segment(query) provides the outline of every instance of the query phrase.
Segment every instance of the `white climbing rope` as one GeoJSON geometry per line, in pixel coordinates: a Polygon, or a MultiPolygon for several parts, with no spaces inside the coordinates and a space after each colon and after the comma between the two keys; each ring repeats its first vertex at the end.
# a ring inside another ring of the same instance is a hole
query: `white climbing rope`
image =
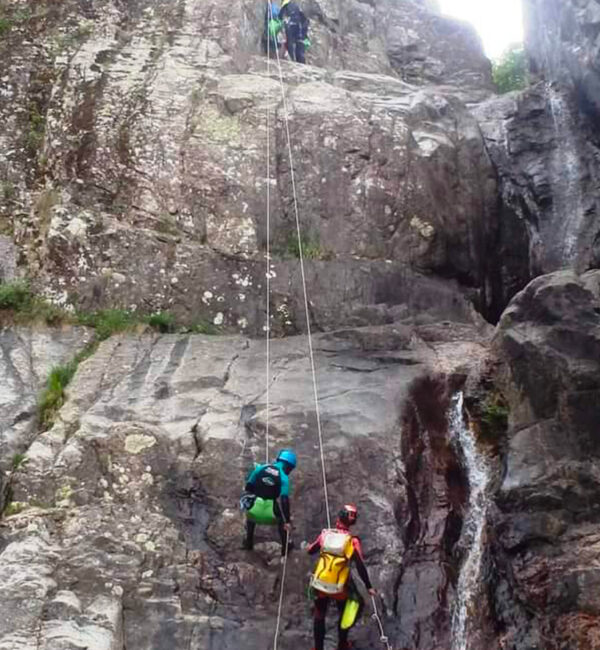
{"type": "Polygon", "coordinates": [[[379,628],[380,634],[380,640],[382,644],[386,645],[387,650],[393,650],[389,642],[388,638],[385,634],[381,620],[378,613],[375,597],[371,595],[373,610],[372,618],[377,622],[379,628]]]}
{"type": "Polygon", "coordinates": [[[286,573],[287,562],[289,546],[289,530],[286,530],[285,551],[283,558],[283,563],[279,598],[277,618],[274,640],[273,650],[277,650],[278,641],[282,610],[284,589],[286,573]]]}
{"type": "MultiPolygon", "coordinates": [[[[270,317],[270,279],[271,275],[270,260],[270,157],[270,91],[269,84],[267,84],[266,132],[266,154],[267,158],[266,167],[266,324],[265,328],[266,332],[266,402],[265,445],[266,449],[265,458],[265,464],[270,462],[269,440],[270,410],[270,332],[271,328],[270,317]]],[[[267,76],[270,81],[271,68],[270,63],[270,49],[271,39],[267,24],[267,76]]],[[[268,0],[268,20],[272,19],[272,8],[270,0],[268,0]]]]}
{"type": "Polygon", "coordinates": [[[289,115],[280,57],[278,48],[276,48],[276,55],[281,93],[288,152],[293,198],[294,213],[295,217],[303,292],[308,342],[317,425],[321,462],[325,505],[326,511],[327,527],[331,529],[331,524],[323,443],[322,429],[318,399],[318,390],[311,331],[309,307],[301,234],[296,186],[289,123],[289,115]]]}

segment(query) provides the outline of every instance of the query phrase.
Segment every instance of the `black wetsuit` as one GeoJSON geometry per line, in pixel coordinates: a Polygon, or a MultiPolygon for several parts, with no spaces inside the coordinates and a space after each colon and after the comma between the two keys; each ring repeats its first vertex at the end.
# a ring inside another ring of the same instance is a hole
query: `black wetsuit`
{"type": "Polygon", "coordinates": [[[296,2],[292,0],[281,8],[278,19],[283,20],[285,27],[288,54],[291,60],[300,63],[305,63],[305,49],[304,40],[308,35],[308,31],[309,21],[304,14],[296,2]]]}

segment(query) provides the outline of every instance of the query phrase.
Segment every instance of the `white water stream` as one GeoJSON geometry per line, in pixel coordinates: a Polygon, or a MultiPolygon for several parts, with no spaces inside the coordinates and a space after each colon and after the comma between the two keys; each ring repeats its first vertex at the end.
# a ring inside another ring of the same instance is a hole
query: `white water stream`
{"type": "Polygon", "coordinates": [[[481,592],[480,574],[482,557],[484,549],[484,532],[488,503],[487,488],[490,480],[491,472],[486,458],[478,449],[473,434],[465,424],[463,416],[463,395],[461,391],[454,396],[450,413],[451,436],[462,449],[469,481],[470,491],[468,509],[460,541],[468,551],[460,572],[457,588],[457,598],[452,621],[452,650],[468,650],[469,646],[468,618],[475,609],[475,603],[481,592]]]}
{"type": "Polygon", "coordinates": [[[574,135],[571,112],[562,94],[548,83],[546,90],[553,121],[556,141],[556,147],[553,157],[551,174],[553,201],[553,230],[558,233],[557,246],[558,257],[556,261],[566,265],[574,264],[577,251],[577,242],[584,219],[581,182],[582,172],[580,159],[574,135]]]}

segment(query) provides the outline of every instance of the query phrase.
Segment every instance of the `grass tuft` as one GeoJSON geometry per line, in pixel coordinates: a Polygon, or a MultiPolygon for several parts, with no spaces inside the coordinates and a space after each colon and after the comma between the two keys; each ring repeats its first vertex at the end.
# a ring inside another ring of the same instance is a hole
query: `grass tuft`
{"type": "Polygon", "coordinates": [[[21,467],[25,466],[29,460],[25,454],[19,453],[15,453],[12,458],[12,467],[13,471],[17,470],[21,467]]]}
{"type": "Polygon", "coordinates": [[[52,369],[46,383],[46,387],[42,393],[38,404],[40,421],[45,430],[51,427],[55,420],[56,415],[65,402],[66,396],[66,389],[76,371],[78,364],[73,360],[66,364],[57,366],[52,369]]]}
{"type": "Polygon", "coordinates": [[[0,284],[0,309],[8,309],[18,311],[23,311],[30,308],[34,299],[34,295],[27,282],[22,281],[13,281],[15,282],[4,283],[0,284]]]}
{"type": "Polygon", "coordinates": [[[198,334],[211,335],[217,335],[221,333],[219,328],[209,321],[198,321],[191,325],[181,328],[182,333],[198,334]]]}
{"type": "Polygon", "coordinates": [[[114,334],[123,332],[128,330],[140,323],[140,319],[131,311],[120,309],[106,309],[88,313],[82,312],[77,313],[77,323],[96,329],[96,338],[99,342],[105,340],[114,334]]]}
{"type": "Polygon", "coordinates": [[[160,311],[149,316],[144,319],[147,324],[161,333],[171,333],[175,331],[175,316],[169,312],[164,311],[160,311]]]}
{"type": "Polygon", "coordinates": [[[302,235],[299,241],[295,231],[288,236],[288,237],[278,252],[276,247],[274,252],[285,258],[289,258],[300,259],[300,249],[302,249],[302,255],[304,259],[310,260],[329,259],[332,255],[320,246],[318,235],[302,235]]]}
{"type": "Polygon", "coordinates": [[[480,431],[482,440],[489,443],[498,444],[506,433],[508,426],[509,409],[503,397],[498,394],[494,394],[488,396],[482,406],[480,421],[480,431]]]}

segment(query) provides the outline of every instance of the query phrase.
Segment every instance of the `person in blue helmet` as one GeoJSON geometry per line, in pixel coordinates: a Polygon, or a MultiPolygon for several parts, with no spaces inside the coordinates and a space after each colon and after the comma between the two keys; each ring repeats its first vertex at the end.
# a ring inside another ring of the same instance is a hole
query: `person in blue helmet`
{"type": "Polygon", "coordinates": [[[290,491],[290,483],[289,476],[296,466],[297,460],[295,452],[290,449],[283,449],[279,453],[274,463],[258,465],[246,477],[245,492],[240,501],[241,508],[246,512],[246,534],[242,547],[246,550],[252,550],[254,543],[254,535],[257,524],[277,525],[281,542],[281,554],[285,555],[294,545],[288,536],[291,530],[290,491]]]}
{"type": "Polygon", "coordinates": [[[265,20],[262,41],[263,49],[265,53],[271,56],[276,56],[276,51],[279,47],[278,36],[278,29],[279,23],[278,21],[280,9],[278,4],[274,2],[267,2],[265,10],[265,20]],[[271,30],[269,27],[271,24],[271,30]]]}

